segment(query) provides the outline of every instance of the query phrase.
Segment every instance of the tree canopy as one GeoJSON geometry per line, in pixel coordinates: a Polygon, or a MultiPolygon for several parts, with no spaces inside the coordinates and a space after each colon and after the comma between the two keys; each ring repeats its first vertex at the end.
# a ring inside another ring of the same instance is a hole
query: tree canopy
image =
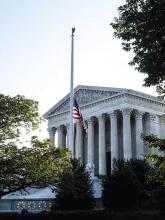
{"type": "Polygon", "coordinates": [[[146,136],[143,136],[143,139],[148,147],[151,148],[159,150],[157,152],[159,153],[151,153],[145,156],[152,162],[152,163],[155,169],[155,172],[150,176],[153,182],[155,182],[159,183],[165,187],[165,139],[160,138],[154,135],[150,135],[146,136]]]}
{"type": "Polygon", "coordinates": [[[59,177],[58,183],[55,191],[56,193],[56,200],[55,207],[52,208],[55,209],[66,209],[70,210],[77,209],[90,209],[94,207],[94,192],[93,183],[88,172],[87,171],[84,164],[81,164],[79,160],[75,159],[71,159],[71,165],[70,169],[66,170],[65,169],[59,177]]]}
{"type": "Polygon", "coordinates": [[[68,149],[64,148],[56,148],[52,146],[50,141],[48,140],[41,141],[36,138],[38,137],[33,137],[31,143],[32,147],[26,147],[18,148],[14,143],[10,143],[6,145],[0,145],[0,197],[9,193],[14,192],[18,190],[24,189],[29,186],[41,186],[41,187],[50,185],[55,186],[57,181],[57,177],[60,175],[63,170],[70,167],[69,157],[69,153],[68,149]]]}
{"type": "Polygon", "coordinates": [[[31,142],[31,146],[22,146],[18,143],[19,139],[22,135],[22,131],[27,130],[25,131],[29,132],[38,127],[42,119],[39,115],[38,110],[38,102],[28,99],[23,96],[18,95],[14,97],[6,96],[0,93],[0,197],[9,193],[14,192],[18,190],[23,189],[29,186],[37,186],[35,185],[45,186],[50,184],[55,186],[58,175],[60,175],[63,169],[67,169],[70,165],[69,160],[69,151],[65,148],[61,149],[55,148],[52,144],[50,140],[45,140],[41,141],[36,137],[32,137],[31,142]]]}
{"type": "Polygon", "coordinates": [[[134,66],[138,71],[147,75],[147,76],[144,80],[144,86],[158,85],[164,81],[165,81],[165,19],[165,0],[126,0],[126,3],[118,8],[118,15],[111,24],[114,30],[114,36],[122,40],[122,48],[126,51],[133,51],[134,55],[132,60],[129,64],[134,66]]]}
{"type": "Polygon", "coordinates": [[[41,121],[41,117],[39,116],[38,107],[38,102],[35,101],[30,99],[25,98],[24,96],[18,95],[14,97],[7,96],[2,94],[0,94],[0,144],[6,142],[4,141],[13,139],[20,137],[21,133],[21,129],[26,129],[26,131],[30,131],[34,129],[38,128],[38,126],[41,121]]]}

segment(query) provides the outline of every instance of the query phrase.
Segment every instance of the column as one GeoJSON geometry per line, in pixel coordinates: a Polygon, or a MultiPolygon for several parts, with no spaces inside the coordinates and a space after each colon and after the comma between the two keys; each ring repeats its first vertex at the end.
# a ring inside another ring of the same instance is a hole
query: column
{"type": "Polygon", "coordinates": [[[155,121],[156,115],[152,114],[151,113],[149,119],[150,117],[150,134],[156,135],[155,130],[155,121]]]}
{"type": "Polygon", "coordinates": [[[111,168],[113,168],[113,162],[114,158],[118,159],[118,140],[117,125],[117,112],[115,111],[110,113],[111,127],[110,131],[111,143],[111,168]]]}
{"type": "Polygon", "coordinates": [[[124,155],[124,159],[130,159],[132,158],[132,154],[131,139],[131,133],[130,118],[131,109],[127,108],[122,110],[123,116],[123,145],[124,155]]]}
{"type": "MultiPolygon", "coordinates": [[[[70,127],[71,129],[70,124],[68,124],[67,127],[67,144],[72,156],[73,157],[74,157],[74,140],[73,143],[73,147],[72,145],[73,148],[71,149],[69,144],[70,134],[70,127]]],[[[74,132],[73,133],[73,140],[74,138],[74,132]]],[[[74,127],[73,126],[73,131],[74,131],[74,127]]]]}
{"type": "MultiPolygon", "coordinates": [[[[154,115],[150,114],[150,119],[151,125],[150,130],[151,128],[150,133],[152,134],[158,136],[156,137],[160,137],[160,117],[158,115],[154,115]]],[[[153,153],[157,153],[155,154],[159,153],[159,150],[157,148],[153,149],[155,148],[151,148],[151,152],[153,153]]]]}
{"type": "Polygon", "coordinates": [[[149,113],[146,113],[145,116],[145,122],[144,126],[145,124],[144,131],[144,135],[150,135],[150,132],[151,128],[150,130],[151,124],[150,117],[149,113]]]}
{"type": "Polygon", "coordinates": [[[83,158],[82,159],[83,155],[83,140],[82,136],[83,138],[82,131],[82,126],[79,120],[78,120],[76,124],[76,146],[75,150],[76,154],[76,158],[80,158],[81,162],[83,158]]]}
{"type": "Polygon", "coordinates": [[[87,146],[88,160],[87,160],[89,164],[93,165],[94,163],[94,122],[93,118],[90,118],[88,121],[88,139],[87,146]]]}
{"type": "MultiPolygon", "coordinates": [[[[143,131],[144,135],[150,135],[150,132],[151,128],[150,130],[151,124],[150,117],[149,113],[145,113],[144,118],[144,127],[143,131]]],[[[151,149],[149,148],[144,144],[144,154],[147,154],[151,152],[151,149]]]]}
{"type": "Polygon", "coordinates": [[[66,127],[66,137],[67,141],[66,145],[69,149],[69,124],[67,124],[66,127]]]}
{"type": "Polygon", "coordinates": [[[99,175],[106,175],[106,152],[105,137],[105,117],[101,115],[101,116],[98,117],[99,127],[99,175]]]}
{"type": "Polygon", "coordinates": [[[62,128],[62,146],[65,147],[66,147],[66,130],[64,126],[62,128]]]}
{"type": "Polygon", "coordinates": [[[58,143],[57,141],[57,147],[62,147],[62,140],[63,136],[62,131],[62,126],[59,126],[57,129],[57,139],[58,143]]]}
{"type": "Polygon", "coordinates": [[[141,135],[143,132],[143,128],[142,119],[143,113],[137,110],[135,113],[135,118],[136,134],[136,156],[137,158],[141,158],[141,160],[144,156],[144,146],[143,141],[141,137],[141,135]]]}
{"type": "Polygon", "coordinates": [[[160,124],[160,117],[161,116],[157,115],[155,117],[155,132],[156,136],[161,137],[161,133],[160,124]]]}
{"type": "Polygon", "coordinates": [[[54,127],[50,128],[48,128],[49,138],[51,141],[54,147],[55,145],[55,136],[56,128],[54,127]]]}

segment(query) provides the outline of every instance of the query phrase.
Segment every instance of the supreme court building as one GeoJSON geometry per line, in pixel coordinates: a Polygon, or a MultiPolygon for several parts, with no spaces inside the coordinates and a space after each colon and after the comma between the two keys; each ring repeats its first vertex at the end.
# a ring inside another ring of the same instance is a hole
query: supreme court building
{"type": "MultiPolygon", "coordinates": [[[[127,159],[134,158],[143,158],[143,156],[151,150],[146,147],[141,138],[141,134],[154,134],[165,139],[165,120],[161,117],[165,112],[165,102],[159,100],[153,96],[132,90],[128,89],[105,87],[85,86],[81,85],[76,87],[74,91],[76,99],[80,107],[82,113],[88,125],[88,133],[87,136],[79,121],[74,124],[74,149],[71,149],[74,156],[81,159],[83,163],[94,165],[94,171],[95,175],[107,175],[111,169],[113,158],[123,158],[127,159]]],[[[44,114],[44,118],[48,120],[48,130],[50,139],[59,147],[69,146],[69,131],[70,109],[70,94],[68,94],[44,114]]]]}

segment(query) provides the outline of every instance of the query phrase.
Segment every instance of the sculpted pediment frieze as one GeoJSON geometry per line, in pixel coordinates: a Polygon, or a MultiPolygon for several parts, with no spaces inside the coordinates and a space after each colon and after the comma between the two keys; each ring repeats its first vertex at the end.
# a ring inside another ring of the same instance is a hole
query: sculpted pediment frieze
{"type": "MultiPolygon", "coordinates": [[[[74,93],[77,101],[79,105],[80,106],[93,102],[112,96],[120,92],[114,89],[98,87],[92,87],[88,86],[88,87],[83,86],[79,86],[75,88],[75,92],[74,93]]],[[[69,94],[66,96],[52,108],[44,115],[45,117],[60,113],[65,111],[69,111],[70,105],[70,99],[69,94]]]]}
{"type": "MultiPolygon", "coordinates": [[[[80,107],[88,104],[91,103],[106,99],[110,97],[111,98],[115,97],[115,102],[117,102],[120,95],[121,94],[130,94],[131,100],[129,97],[129,102],[133,104],[134,104],[138,103],[137,102],[141,105],[142,99],[145,99],[145,103],[143,102],[144,107],[146,104],[148,107],[148,103],[149,101],[151,106],[151,102],[155,102],[158,103],[158,99],[156,97],[145,94],[137,91],[126,89],[116,88],[106,87],[86,86],[80,86],[82,85],[75,87],[74,93],[77,101],[80,107]]],[[[48,118],[51,116],[57,115],[61,113],[69,111],[70,107],[70,94],[68,94],[62,99],[47,112],[44,114],[44,118],[48,118]]],[[[161,102],[164,106],[164,102],[161,102]]]]}

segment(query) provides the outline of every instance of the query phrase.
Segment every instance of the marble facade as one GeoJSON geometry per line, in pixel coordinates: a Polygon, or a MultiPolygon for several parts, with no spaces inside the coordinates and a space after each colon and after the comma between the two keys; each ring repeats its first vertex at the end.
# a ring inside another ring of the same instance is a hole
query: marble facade
{"type": "MultiPolygon", "coordinates": [[[[129,89],[112,88],[106,87],[84,86],[80,85],[75,88],[74,93],[83,115],[88,125],[88,136],[84,132],[80,122],[74,123],[74,149],[70,149],[74,156],[81,159],[83,163],[94,165],[94,175],[107,175],[111,170],[113,158],[123,158],[127,159],[134,158],[142,158],[149,150],[144,144],[141,138],[141,134],[154,134],[165,138],[165,120],[161,117],[165,112],[165,102],[157,99],[156,97],[129,89]]],[[[59,147],[69,146],[69,117],[70,113],[69,110],[70,98],[68,93],[65,97],[44,114],[44,118],[48,120],[48,130],[50,139],[59,147]]]]}

